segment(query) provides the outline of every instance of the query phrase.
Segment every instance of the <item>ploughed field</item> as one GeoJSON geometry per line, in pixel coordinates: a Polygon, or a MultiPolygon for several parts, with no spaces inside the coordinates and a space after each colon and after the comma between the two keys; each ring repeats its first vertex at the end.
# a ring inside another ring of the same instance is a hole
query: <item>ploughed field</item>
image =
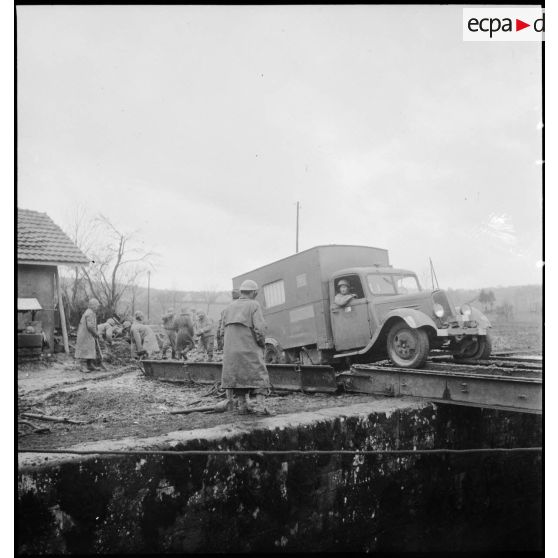
{"type": "Polygon", "coordinates": [[[492,327],[491,334],[493,342],[493,351],[527,351],[538,355],[542,350],[542,321],[497,321],[492,323],[492,327]]]}
{"type": "MultiPolygon", "coordinates": [[[[26,362],[18,365],[18,414],[20,419],[30,424],[18,423],[18,444],[20,448],[57,449],[75,447],[88,442],[126,438],[142,438],[159,436],[174,431],[200,429],[235,422],[254,422],[258,417],[236,415],[230,412],[210,413],[170,414],[170,412],[193,406],[211,406],[223,401],[223,395],[210,386],[179,383],[167,383],[146,378],[141,371],[139,364],[129,359],[129,345],[122,343],[106,354],[106,371],[83,373],[72,357],[57,355],[42,362],[26,362]],[[65,418],[82,424],[55,422],[23,417],[24,413],[65,418]],[[44,430],[38,433],[33,427],[44,430]]],[[[279,415],[347,405],[369,401],[375,396],[360,394],[309,394],[290,392],[270,395],[267,402],[269,408],[279,415]]],[[[492,324],[493,351],[515,351],[541,354],[542,330],[540,323],[526,322],[502,322],[492,324]]],[[[193,353],[192,360],[203,360],[202,355],[193,353]]]]}

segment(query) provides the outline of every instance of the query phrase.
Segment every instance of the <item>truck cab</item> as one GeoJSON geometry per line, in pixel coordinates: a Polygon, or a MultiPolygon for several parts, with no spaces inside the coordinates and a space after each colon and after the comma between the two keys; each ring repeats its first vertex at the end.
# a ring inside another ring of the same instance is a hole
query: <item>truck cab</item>
{"type": "Polygon", "coordinates": [[[371,247],[329,245],[316,247],[273,263],[233,279],[235,289],[245,279],[254,279],[260,287],[258,295],[268,327],[265,356],[267,362],[301,362],[305,364],[349,364],[353,362],[371,362],[388,357],[397,366],[407,368],[422,367],[431,349],[448,349],[456,360],[488,358],[491,348],[489,333],[490,323],[480,311],[465,305],[457,309],[444,290],[424,290],[414,272],[389,266],[387,251],[371,247]],[[337,297],[340,283],[347,285],[344,289],[350,296],[337,297]]]}

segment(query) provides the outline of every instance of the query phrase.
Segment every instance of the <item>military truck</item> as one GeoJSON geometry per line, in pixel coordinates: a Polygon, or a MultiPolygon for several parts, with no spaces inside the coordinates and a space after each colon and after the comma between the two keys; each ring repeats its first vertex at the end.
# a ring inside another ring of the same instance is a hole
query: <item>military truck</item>
{"type": "Polygon", "coordinates": [[[288,363],[345,365],[378,361],[387,357],[398,367],[419,368],[423,366],[431,349],[448,349],[456,360],[488,358],[491,352],[490,321],[477,309],[466,305],[456,308],[444,290],[423,290],[415,273],[405,269],[394,268],[390,264],[387,250],[368,246],[324,245],[311,248],[233,278],[233,288],[238,288],[244,279],[256,280],[259,287],[257,298],[261,305],[268,328],[264,359],[269,363],[288,363]],[[349,292],[355,295],[346,307],[335,304],[335,296],[341,280],[349,284],[349,292]]]}

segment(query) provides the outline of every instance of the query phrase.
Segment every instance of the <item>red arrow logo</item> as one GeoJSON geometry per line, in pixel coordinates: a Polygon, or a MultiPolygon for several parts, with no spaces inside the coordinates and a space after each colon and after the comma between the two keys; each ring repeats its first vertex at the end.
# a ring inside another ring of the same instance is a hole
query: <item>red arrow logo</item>
{"type": "Polygon", "coordinates": [[[530,26],[530,24],[526,23],[523,21],[519,19],[516,19],[516,31],[519,31],[526,28],[530,26]]]}

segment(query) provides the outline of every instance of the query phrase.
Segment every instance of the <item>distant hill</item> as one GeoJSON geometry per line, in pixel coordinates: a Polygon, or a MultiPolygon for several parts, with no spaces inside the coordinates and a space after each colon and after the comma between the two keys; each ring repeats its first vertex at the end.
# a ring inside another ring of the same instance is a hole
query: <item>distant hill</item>
{"type": "MultiPolygon", "coordinates": [[[[188,309],[203,310],[214,320],[218,320],[223,309],[229,304],[232,299],[230,291],[181,291],[158,289],[150,289],[149,318],[149,323],[159,323],[169,307],[178,311],[183,307],[188,309]]],[[[148,304],[147,299],[147,287],[136,287],[135,292],[129,290],[123,298],[119,306],[119,313],[131,315],[134,310],[142,310],[147,317],[148,304]]]]}
{"type": "MultiPolygon", "coordinates": [[[[542,314],[542,287],[534,285],[507,287],[488,287],[483,290],[494,292],[495,300],[490,307],[485,307],[477,300],[481,289],[447,289],[456,306],[467,302],[487,313],[494,314],[497,308],[506,304],[513,305],[513,320],[534,321],[539,320],[542,314]]],[[[183,306],[187,308],[204,309],[212,319],[219,319],[221,311],[230,303],[231,299],[230,291],[179,291],[156,289],[151,289],[150,300],[150,322],[158,323],[168,308],[172,307],[178,310],[183,306]]],[[[138,309],[147,314],[147,289],[138,287],[135,294],[135,301],[132,300],[132,293],[128,293],[123,302],[123,307],[138,309]]]]}
{"type": "Polygon", "coordinates": [[[522,286],[502,287],[489,287],[482,290],[494,292],[495,300],[491,306],[483,305],[478,299],[481,289],[448,289],[448,292],[452,298],[455,304],[459,305],[465,303],[470,303],[484,312],[493,313],[500,307],[506,304],[513,306],[513,316],[515,320],[532,321],[536,321],[540,319],[542,315],[542,286],[534,285],[526,285],[522,286]]]}

